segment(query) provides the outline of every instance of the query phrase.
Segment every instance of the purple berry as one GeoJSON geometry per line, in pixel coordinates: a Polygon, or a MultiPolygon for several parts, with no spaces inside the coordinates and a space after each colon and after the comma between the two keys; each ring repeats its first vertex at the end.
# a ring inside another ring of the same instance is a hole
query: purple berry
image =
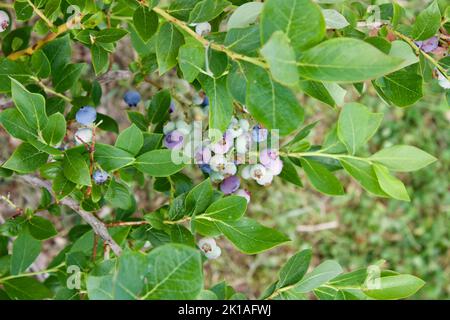
{"type": "Polygon", "coordinates": [[[257,125],[253,127],[252,133],[252,137],[255,142],[262,142],[266,140],[267,140],[268,132],[268,130],[261,127],[260,125],[257,125]]]}
{"type": "Polygon", "coordinates": [[[172,100],[170,104],[169,111],[169,113],[173,113],[175,110],[175,104],[173,100],[172,100]]]}
{"type": "Polygon", "coordinates": [[[131,90],[126,92],[123,99],[124,99],[125,103],[130,107],[136,107],[139,102],[141,101],[141,97],[140,93],[136,91],[131,90]]]}
{"type": "Polygon", "coordinates": [[[438,37],[433,37],[423,41],[414,41],[417,47],[427,53],[431,52],[438,48],[439,44],[439,40],[438,37]]]}
{"type": "Polygon", "coordinates": [[[233,138],[230,134],[229,132],[225,132],[222,139],[221,139],[216,143],[211,146],[211,149],[214,153],[219,154],[224,154],[226,153],[232,148],[233,144],[233,138]]]}
{"type": "Polygon", "coordinates": [[[184,139],[184,135],[179,131],[178,130],[174,130],[166,135],[164,139],[164,145],[169,149],[180,149],[183,144],[184,139]]]}
{"type": "Polygon", "coordinates": [[[279,156],[277,151],[272,149],[265,149],[260,152],[260,161],[264,166],[268,166],[269,165],[279,157],[277,156],[279,156]]]}
{"type": "Polygon", "coordinates": [[[206,147],[201,147],[203,148],[198,148],[195,153],[194,157],[197,164],[208,164],[212,156],[211,154],[211,150],[210,149],[206,147]]]}
{"type": "Polygon", "coordinates": [[[209,98],[206,96],[205,96],[201,104],[200,105],[201,107],[205,107],[209,106],[209,98]]]}
{"type": "Polygon", "coordinates": [[[438,48],[439,44],[439,40],[438,37],[432,37],[432,38],[425,40],[422,45],[421,48],[424,52],[428,53],[433,51],[438,48]]]}
{"type": "Polygon", "coordinates": [[[90,106],[85,106],[81,108],[80,108],[76,114],[76,118],[77,122],[83,125],[90,125],[96,120],[97,114],[97,113],[94,107],[90,106]]]}
{"type": "Polygon", "coordinates": [[[108,173],[104,171],[100,170],[96,170],[93,174],[93,178],[95,183],[99,185],[105,183],[109,177],[108,173]]]}
{"type": "Polygon", "coordinates": [[[231,176],[225,179],[224,179],[220,186],[220,190],[225,194],[228,195],[233,193],[239,189],[240,185],[240,181],[239,177],[235,176],[231,176]]]}

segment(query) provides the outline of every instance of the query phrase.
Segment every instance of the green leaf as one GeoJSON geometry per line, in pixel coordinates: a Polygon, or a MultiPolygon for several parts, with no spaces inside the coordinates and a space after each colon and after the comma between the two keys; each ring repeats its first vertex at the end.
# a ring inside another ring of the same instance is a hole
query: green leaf
{"type": "Polygon", "coordinates": [[[406,201],[410,201],[408,193],[403,183],[398,179],[389,173],[389,170],[384,166],[375,163],[373,167],[379,182],[380,186],[387,194],[393,198],[400,200],[406,201]]]}
{"type": "Polygon", "coordinates": [[[366,42],[357,39],[347,38],[337,38],[325,41],[307,51],[302,55],[298,64],[299,68],[300,76],[313,80],[319,81],[340,82],[359,82],[379,77],[397,70],[402,63],[402,59],[388,56],[366,42]]]}
{"type": "Polygon", "coordinates": [[[247,55],[248,56],[257,56],[257,52],[261,45],[259,27],[255,25],[244,28],[232,29],[227,32],[225,37],[224,44],[227,48],[235,52],[247,55]]]}
{"type": "Polygon", "coordinates": [[[261,38],[263,43],[267,42],[275,31],[283,31],[291,41],[291,44],[297,54],[313,46],[321,41],[325,35],[325,22],[319,6],[312,1],[308,0],[269,0],[264,3],[263,10],[261,16],[261,38]]]}
{"type": "Polygon", "coordinates": [[[14,242],[11,260],[11,267],[10,271],[12,275],[17,275],[22,273],[26,271],[27,269],[34,261],[40,253],[41,249],[41,242],[32,237],[28,231],[27,228],[23,228],[21,232],[14,242]]]}
{"type": "Polygon", "coordinates": [[[276,289],[292,285],[298,282],[303,278],[307,271],[311,260],[312,255],[312,251],[309,249],[305,249],[291,257],[287,262],[281,269],[279,273],[279,280],[276,285],[276,289]]]}
{"type": "Polygon", "coordinates": [[[385,166],[390,170],[396,172],[407,172],[416,171],[421,169],[435,162],[437,159],[429,154],[415,147],[411,146],[401,145],[390,147],[382,150],[376,153],[369,158],[370,160],[381,164],[385,166]]]}
{"type": "Polygon", "coordinates": [[[2,166],[4,168],[15,171],[21,173],[28,173],[36,171],[39,167],[46,163],[48,158],[48,154],[40,151],[30,144],[26,143],[22,143],[14,152],[12,155],[2,166]]]}
{"type": "Polygon", "coordinates": [[[56,176],[53,181],[53,183],[52,188],[54,192],[57,199],[61,200],[72,192],[76,186],[76,184],[72,182],[65,177],[63,172],[61,170],[56,176]]]}
{"type": "Polygon", "coordinates": [[[142,113],[133,111],[129,111],[127,112],[129,120],[134,124],[140,129],[143,131],[147,131],[149,123],[148,122],[144,115],[142,113]]]}
{"type": "Polygon", "coordinates": [[[256,254],[265,251],[289,241],[291,240],[283,234],[274,229],[266,227],[251,219],[246,218],[242,218],[236,221],[230,221],[217,223],[217,226],[227,239],[231,242],[242,252],[248,254],[256,254]]]}
{"type": "Polygon", "coordinates": [[[344,106],[339,117],[337,129],[338,137],[345,145],[350,154],[354,155],[361,146],[365,145],[370,138],[375,134],[383,118],[383,114],[379,113],[371,113],[367,107],[358,103],[349,103],[344,106]]]}
{"type": "Polygon", "coordinates": [[[88,186],[92,185],[91,184],[91,179],[90,175],[89,168],[85,160],[78,152],[78,150],[67,150],[65,154],[63,161],[63,169],[64,175],[67,179],[76,184],[88,186]]]}
{"type": "Polygon", "coordinates": [[[176,225],[172,225],[170,232],[170,237],[172,242],[177,243],[188,245],[194,247],[195,247],[195,239],[192,233],[185,227],[179,224],[174,224],[176,225]]]}
{"type": "Polygon", "coordinates": [[[201,73],[199,80],[208,97],[210,102],[209,111],[209,127],[213,129],[217,129],[224,133],[231,121],[233,111],[232,98],[227,88],[227,84],[226,75],[219,78],[211,78],[201,73]]]}
{"type": "Polygon", "coordinates": [[[43,96],[39,94],[32,93],[25,88],[21,83],[14,79],[11,79],[11,86],[12,98],[17,109],[19,111],[26,123],[33,132],[40,132],[46,125],[48,120],[45,108],[45,100],[43,96]]]}
{"type": "Polygon", "coordinates": [[[45,240],[53,237],[58,234],[53,224],[48,220],[38,216],[34,216],[29,220],[28,221],[28,226],[29,232],[33,238],[37,239],[38,240],[45,240]]]}
{"type": "Polygon", "coordinates": [[[59,72],[53,75],[53,83],[54,87],[57,92],[64,92],[69,89],[77,82],[80,77],[85,65],[84,63],[77,63],[75,64],[68,64],[59,72]]]}
{"type": "Polygon", "coordinates": [[[338,276],[338,277],[334,278],[330,281],[329,282],[330,285],[335,287],[356,286],[362,286],[366,280],[368,275],[367,268],[363,268],[358,270],[357,270],[347,273],[338,276]]]}
{"type": "Polygon", "coordinates": [[[115,146],[130,153],[130,154],[135,155],[139,152],[142,147],[144,143],[144,137],[142,132],[134,123],[132,125],[120,133],[115,143],[115,146]]]}
{"type": "Polygon", "coordinates": [[[36,130],[32,128],[30,128],[26,121],[18,109],[14,108],[8,108],[0,113],[0,123],[10,135],[16,138],[26,141],[33,140],[37,140],[38,136],[36,130]]]}
{"type": "Polygon", "coordinates": [[[64,115],[58,112],[51,115],[48,119],[47,125],[45,127],[42,133],[44,140],[50,145],[58,145],[63,139],[66,133],[66,121],[64,115]]]}
{"type": "Polygon", "coordinates": [[[94,43],[91,48],[91,54],[92,62],[96,76],[102,74],[107,71],[107,70],[109,66],[109,55],[107,51],[104,48],[99,45],[94,43]]]}
{"type": "Polygon", "coordinates": [[[299,76],[297,68],[297,64],[294,50],[293,49],[290,44],[289,39],[282,31],[275,31],[260,51],[262,55],[268,63],[273,79],[287,86],[295,86],[299,80],[299,76]]]}
{"type": "Polygon", "coordinates": [[[401,299],[406,298],[412,295],[418,291],[425,283],[424,281],[414,276],[410,275],[398,275],[392,276],[382,277],[378,279],[380,286],[379,288],[373,288],[362,290],[368,296],[375,299],[390,300],[401,299]]]}
{"type": "Polygon", "coordinates": [[[202,0],[198,2],[190,13],[189,18],[189,23],[199,23],[208,21],[212,20],[222,13],[225,8],[230,5],[230,1],[220,0],[202,0]]]}
{"type": "Polygon", "coordinates": [[[156,42],[156,52],[160,75],[165,73],[174,67],[177,63],[177,58],[179,49],[184,42],[184,37],[176,28],[173,24],[167,22],[161,25],[158,32],[156,42]]]}
{"type": "Polygon", "coordinates": [[[379,184],[378,179],[376,175],[372,165],[369,163],[364,161],[348,158],[344,159],[340,159],[340,162],[346,171],[366,190],[377,196],[385,197],[386,193],[382,190],[379,184]]]}
{"type": "Polygon", "coordinates": [[[150,122],[154,124],[165,122],[168,116],[171,102],[171,98],[170,91],[166,89],[164,89],[155,94],[152,99],[147,111],[147,116],[150,122]]]}
{"type": "Polygon", "coordinates": [[[139,152],[139,155],[153,150],[158,149],[161,147],[161,142],[163,138],[163,134],[155,133],[150,133],[146,132],[142,135],[144,135],[144,141],[143,146],[139,152]]]}
{"type": "MultiPolygon", "coordinates": [[[[148,273],[147,259],[145,255],[139,252],[125,251],[116,261],[110,273],[104,274],[101,273],[97,275],[94,271],[90,273],[87,279],[87,288],[89,299],[94,300],[138,300],[144,286],[143,278],[148,273]]],[[[105,260],[102,264],[107,265],[109,261],[105,260]]]]}
{"type": "Polygon", "coordinates": [[[385,76],[374,81],[375,88],[382,98],[388,102],[400,107],[405,107],[413,104],[423,97],[423,77],[417,73],[418,64],[413,66],[405,68],[385,76]]]}
{"type": "Polygon", "coordinates": [[[263,7],[263,3],[257,2],[249,2],[243,4],[236,9],[232,14],[229,19],[227,23],[227,27],[229,31],[234,28],[244,28],[253,23],[257,20],[261,12],[263,7]]]}
{"type": "Polygon", "coordinates": [[[200,72],[203,72],[205,61],[205,49],[201,45],[190,43],[182,45],[179,50],[178,61],[181,70],[186,81],[193,82],[197,77],[200,72]]]}
{"type": "Polygon", "coordinates": [[[202,182],[193,188],[187,195],[185,201],[185,205],[187,214],[191,215],[195,215],[203,212],[207,209],[211,202],[213,198],[213,191],[210,179],[207,179],[202,182]]]}
{"type": "Polygon", "coordinates": [[[171,299],[184,300],[195,299],[199,294],[203,287],[203,276],[201,259],[201,255],[199,251],[191,247],[178,244],[168,244],[159,247],[151,251],[148,256],[148,261],[149,271],[147,277],[147,283],[145,299],[154,300],[164,300],[171,299]]]}
{"type": "Polygon", "coordinates": [[[40,78],[46,78],[50,76],[51,72],[51,66],[49,61],[47,57],[43,51],[42,50],[38,50],[32,55],[31,60],[31,66],[33,70],[34,73],[40,78]]]}
{"type": "MultiPolygon", "coordinates": [[[[134,165],[138,170],[151,176],[158,177],[166,177],[174,174],[184,168],[184,163],[174,163],[174,160],[172,160],[172,150],[154,150],[145,153],[138,157],[135,162],[134,165]]],[[[179,156],[177,160],[182,161],[179,156]]]]}
{"type": "Polygon", "coordinates": [[[304,186],[303,185],[301,180],[298,174],[297,170],[295,166],[290,159],[286,157],[282,157],[281,159],[283,162],[283,167],[282,171],[279,176],[280,176],[280,178],[300,187],[304,186]]]}
{"type": "Polygon", "coordinates": [[[336,262],[332,260],[327,260],[318,266],[311,272],[306,275],[292,290],[297,293],[305,293],[309,292],[322,285],[326,283],[330,280],[336,277],[343,272],[342,267],[336,262]]]}
{"type": "Polygon", "coordinates": [[[247,86],[246,105],[250,113],[261,123],[268,129],[278,129],[281,135],[288,135],[300,126],[303,120],[303,110],[299,105],[296,97],[290,90],[272,80],[270,76],[264,69],[257,67],[251,67],[247,75],[248,79],[247,86]]]}
{"type": "Polygon", "coordinates": [[[171,1],[170,5],[167,11],[172,15],[175,17],[184,21],[186,21],[189,19],[189,15],[190,13],[198,2],[198,0],[178,0],[176,1],[171,1]]]}
{"type": "Polygon", "coordinates": [[[98,32],[95,36],[95,42],[104,43],[112,43],[117,41],[124,37],[124,36],[128,34],[128,31],[124,29],[112,28],[108,28],[110,29],[103,29],[98,32]]]}
{"type": "Polygon", "coordinates": [[[5,290],[10,298],[14,300],[42,300],[47,299],[52,297],[52,292],[43,284],[34,278],[30,277],[22,277],[8,280],[3,283],[5,290]]]}
{"type": "Polygon", "coordinates": [[[27,2],[23,2],[15,1],[14,4],[14,9],[17,19],[23,21],[29,20],[33,15],[33,8],[27,2]]]}
{"type": "Polygon", "coordinates": [[[135,11],[133,15],[133,23],[137,32],[144,42],[146,42],[156,33],[158,26],[158,17],[156,13],[150,10],[144,6],[139,6],[135,11]]]}
{"type": "Polygon", "coordinates": [[[209,206],[207,208],[204,214],[198,216],[198,219],[205,219],[210,221],[214,220],[225,221],[234,221],[240,219],[244,214],[246,210],[247,206],[247,202],[244,197],[236,196],[227,196],[216,201],[209,206]]]}
{"type": "Polygon", "coordinates": [[[342,29],[350,25],[349,24],[349,23],[343,15],[336,10],[332,9],[324,9],[323,8],[322,13],[324,17],[327,29],[342,29]]]}
{"type": "MultiPolygon", "coordinates": [[[[133,154],[120,148],[105,144],[96,144],[94,156],[96,160],[103,170],[110,172],[115,171],[121,168],[129,165],[133,163],[134,159],[133,154]]],[[[134,150],[139,150],[143,144],[143,140],[139,143],[139,147],[138,149],[130,145],[126,147],[131,148],[134,150]]]]}
{"type": "Polygon", "coordinates": [[[233,63],[232,67],[227,77],[227,85],[230,93],[234,99],[243,105],[245,105],[246,101],[247,81],[245,73],[238,63],[233,63]]]}
{"type": "Polygon", "coordinates": [[[334,99],[323,83],[315,81],[305,80],[301,80],[298,85],[300,90],[304,91],[306,94],[332,107],[336,107],[336,101],[335,103],[334,99]]]}
{"type": "Polygon", "coordinates": [[[315,161],[302,158],[304,159],[300,159],[303,168],[308,178],[312,185],[317,191],[330,195],[343,195],[344,191],[342,186],[338,179],[325,167],[321,164],[315,161]]]}
{"type": "Polygon", "coordinates": [[[412,37],[416,40],[426,40],[430,38],[436,34],[440,27],[441,19],[440,9],[439,8],[438,1],[435,0],[424,10],[421,11],[417,17],[415,22],[412,28],[412,37]]]}
{"type": "Polygon", "coordinates": [[[26,66],[26,64],[17,62],[16,61],[12,61],[6,58],[0,58],[0,92],[3,93],[11,91],[11,84],[10,77],[14,78],[22,83],[26,83],[28,80],[30,75],[30,71],[26,66]]]}
{"type": "Polygon", "coordinates": [[[44,53],[45,53],[51,65],[52,75],[54,77],[60,75],[62,70],[71,60],[71,43],[69,35],[64,36],[56,39],[46,44],[43,48],[44,53]]]}
{"type": "Polygon", "coordinates": [[[131,207],[132,203],[131,194],[127,186],[122,183],[118,182],[113,178],[110,183],[107,191],[105,195],[105,200],[109,202],[114,208],[120,208],[125,210],[131,207]]]}

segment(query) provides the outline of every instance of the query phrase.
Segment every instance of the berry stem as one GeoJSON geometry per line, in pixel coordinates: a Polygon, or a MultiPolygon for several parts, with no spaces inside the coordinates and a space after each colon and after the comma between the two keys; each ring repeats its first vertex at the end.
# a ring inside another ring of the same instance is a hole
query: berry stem
{"type": "Polygon", "coordinates": [[[258,58],[255,58],[239,54],[229,49],[223,45],[211,42],[198,34],[193,30],[184,22],[174,17],[161,8],[155,7],[152,10],[169,22],[176,25],[196,40],[206,47],[209,46],[214,50],[223,52],[227,54],[232,60],[236,60],[245,61],[261,67],[268,70],[269,68],[266,62],[258,58]]]}
{"type": "Polygon", "coordinates": [[[33,45],[25,49],[14,52],[6,57],[11,60],[16,60],[23,56],[27,55],[31,55],[42,47],[46,44],[52,41],[62,34],[69,30],[72,27],[77,24],[81,22],[82,16],[78,15],[73,18],[69,20],[65,23],[57,27],[57,30],[48,34],[42,39],[37,42],[33,45]]]}
{"type": "Polygon", "coordinates": [[[447,75],[446,71],[435,59],[415,45],[414,41],[412,39],[405,35],[395,30],[391,30],[396,36],[404,41],[409,44],[412,48],[419,56],[420,52],[429,62],[433,64],[446,79],[450,81],[450,76],[447,75]]]}
{"type": "Polygon", "coordinates": [[[30,78],[34,81],[48,93],[52,94],[70,103],[72,102],[72,100],[64,95],[60,93],[57,92],[51,88],[46,85],[36,77],[32,77],[30,78]]]}
{"type": "Polygon", "coordinates": [[[293,157],[297,158],[310,157],[321,157],[330,158],[338,160],[347,158],[348,159],[352,159],[366,162],[372,165],[372,161],[367,158],[360,157],[343,154],[334,154],[324,153],[320,151],[316,151],[318,152],[312,152],[292,153],[280,153],[281,156],[293,157]]]}
{"type": "Polygon", "coordinates": [[[49,273],[53,273],[58,272],[61,267],[65,265],[65,263],[62,263],[57,266],[53,268],[34,272],[24,273],[16,275],[12,275],[2,278],[0,278],[0,283],[10,280],[18,278],[29,277],[33,276],[38,275],[49,273]]]}

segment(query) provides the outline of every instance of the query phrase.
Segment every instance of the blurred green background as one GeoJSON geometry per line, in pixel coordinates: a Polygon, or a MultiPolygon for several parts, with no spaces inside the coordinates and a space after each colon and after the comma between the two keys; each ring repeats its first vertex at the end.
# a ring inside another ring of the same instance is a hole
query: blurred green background
{"type": "MultiPolygon", "coordinates": [[[[369,92],[356,100],[367,105],[373,110],[385,114],[384,121],[368,147],[372,152],[394,144],[412,144],[438,157],[438,162],[420,171],[399,176],[407,185],[411,198],[411,203],[376,198],[368,194],[341,172],[337,174],[346,187],[347,195],[340,197],[330,197],[317,194],[307,182],[303,189],[285,183],[279,180],[269,188],[254,187],[248,214],[288,234],[293,241],[290,245],[278,248],[254,257],[243,257],[223,241],[225,258],[212,262],[208,278],[212,283],[224,277],[240,290],[255,296],[274,279],[281,263],[287,260],[290,255],[300,248],[311,247],[314,253],[314,265],[326,259],[336,259],[348,270],[365,267],[382,259],[386,260],[384,266],[402,273],[409,273],[419,276],[427,282],[426,286],[413,297],[419,299],[447,299],[450,295],[450,185],[450,148],[450,109],[440,94],[433,94],[433,88],[427,88],[429,96],[410,108],[403,109],[388,107],[369,88],[369,92]]],[[[337,112],[306,98],[307,122],[322,119],[313,134],[317,143],[323,138],[323,132],[336,120],[337,112]]],[[[307,181],[302,174],[302,180],[307,181]]]]}

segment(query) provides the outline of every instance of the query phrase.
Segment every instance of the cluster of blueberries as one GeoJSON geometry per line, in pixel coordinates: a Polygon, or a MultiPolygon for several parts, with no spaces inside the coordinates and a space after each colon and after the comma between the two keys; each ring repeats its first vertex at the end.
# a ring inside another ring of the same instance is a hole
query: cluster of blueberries
{"type": "MultiPolygon", "coordinates": [[[[97,118],[97,113],[95,108],[91,106],[82,106],[77,112],[75,118],[78,123],[84,127],[77,130],[75,134],[75,141],[76,145],[85,145],[91,143],[93,138],[93,127],[95,122],[97,118]]],[[[136,91],[127,91],[124,96],[124,100],[126,104],[130,107],[136,107],[141,100],[140,94],[136,91]]],[[[100,169],[93,171],[93,178],[95,183],[99,185],[103,184],[107,181],[109,177],[108,173],[100,169]]]]}
{"type": "Polygon", "coordinates": [[[169,149],[181,151],[186,155],[192,153],[195,162],[205,174],[209,175],[212,182],[220,183],[220,190],[227,195],[234,194],[244,197],[250,202],[250,194],[246,189],[241,189],[241,178],[247,180],[251,179],[263,186],[270,185],[275,177],[281,173],[283,165],[277,150],[268,148],[262,143],[268,140],[268,130],[256,125],[251,128],[249,122],[245,119],[239,119],[233,118],[226,131],[220,138],[213,141],[206,139],[199,142],[192,140],[194,127],[182,120],[168,122],[163,129],[165,135],[163,144],[169,149]],[[256,153],[256,159],[251,160],[252,150],[256,153]],[[238,167],[242,168],[238,177],[238,167]]]}
{"type": "MultiPolygon", "coordinates": [[[[418,48],[427,53],[433,52],[439,48],[439,37],[435,36],[434,37],[421,41],[416,41],[414,42],[418,48]]],[[[450,82],[437,68],[436,71],[438,79],[438,83],[442,88],[446,89],[450,89],[450,82]]]]}

